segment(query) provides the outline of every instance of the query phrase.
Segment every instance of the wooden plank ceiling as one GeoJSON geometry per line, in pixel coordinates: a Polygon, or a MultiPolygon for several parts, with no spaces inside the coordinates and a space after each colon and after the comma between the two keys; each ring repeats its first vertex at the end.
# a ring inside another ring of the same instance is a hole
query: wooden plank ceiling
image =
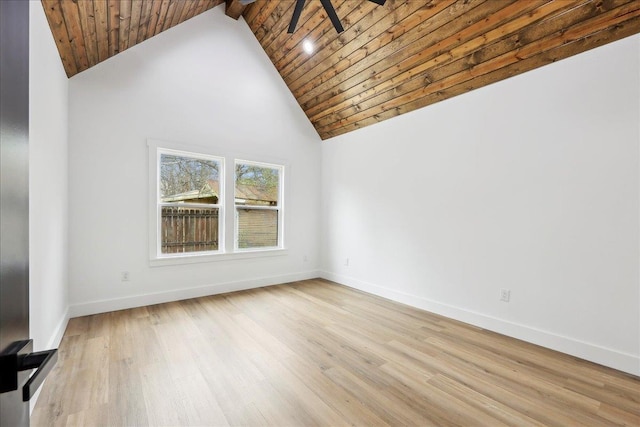
{"type": "Polygon", "coordinates": [[[67,75],[71,77],[137,44],[224,2],[224,0],[41,0],[54,38],[67,75]]]}
{"type": "MultiPolygon", "coordinates": [[[[346,31],[338,35],[318,0],[307,0],[294,34],[287,33],[296,0],[259,0],[245,8],[235,0],[226,0],[227,14],[233,17],[242,15],[321,137],[325,139],[352,131],[408,112],[640,32],[640,0],[387,0],[383,7],[366,0],[331,0],[346,31]],[[315,45],[314,54],[305,53],[301,45],[306,39],[315,45]]],[[[68,76],[72,76],[154,35],[224,2],[220,0],[42,0],[54,36],[68,76]]]]}

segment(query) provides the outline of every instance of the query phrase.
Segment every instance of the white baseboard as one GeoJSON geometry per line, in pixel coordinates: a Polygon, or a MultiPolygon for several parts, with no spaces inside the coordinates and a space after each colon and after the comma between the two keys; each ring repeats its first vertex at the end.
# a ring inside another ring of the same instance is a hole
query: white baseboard
{"type": "Polygon", "coordinates": [[[310,271],[231,282],[208,285],[204,286],[131,296],[127,297],[92,301],[71,305],[69,309],[70,318],[76,317],[138,307],[193,298],[250,289],[315,278],[319,278],[319,271],[310,271]]]}
{"type": "MultiPolygon", "coordinates": [[[[68,323],[70,318],[69,315],[69,308],[67,307],[56,327],[45,348],[48,349],[58,348],[59,347],[68,323]]],[[[36,392],[33,396],[29,402],[30,404],[30,412],[31,414],[37,402],[40,393],[42,389],[42,385],[36,392]]]]}
{"type": "Polygon", "coordinates": [[[54,332],[46,346],[47,349],[55,348],[59,347],[70,318],[69,313],[69,308],[68,306],[62,317],[58,323],[54,332]]]}
{"type": "Polygon", "coordinates": [[[353,278],[321,270],[320,277],[360,290],[398,302],[470,324],[508,336],[529,342],[635,375],[640,376],[640,357],[635,355],[621,352],[594,344],[585,342],[568,337],[490,316],[421,297],[405,293],[353,278]]]}

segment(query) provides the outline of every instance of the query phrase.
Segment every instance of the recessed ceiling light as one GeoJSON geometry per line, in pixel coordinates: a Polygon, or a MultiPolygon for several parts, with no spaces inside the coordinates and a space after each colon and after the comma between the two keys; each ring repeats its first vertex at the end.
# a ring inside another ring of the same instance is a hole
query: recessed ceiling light
{"type": "Polygon", "coordinates": [[[306,52],[308,54],[312,54],[314,50],[314,47],[312,42],[308,40],[304,40],[302,44],[302,47],[305,53],[306,52]]]}

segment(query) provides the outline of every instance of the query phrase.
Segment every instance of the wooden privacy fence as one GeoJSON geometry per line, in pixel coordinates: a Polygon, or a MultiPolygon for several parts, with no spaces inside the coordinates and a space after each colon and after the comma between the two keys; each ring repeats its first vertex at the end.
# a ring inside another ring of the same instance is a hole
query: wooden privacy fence
{"type": "Polygon", "coordinates": [[[218,208],[192,208],[182,207],[166,206],[162,207],[161,216],[162,253],[174,253],[216,250],[218,249],[218,208]]]}

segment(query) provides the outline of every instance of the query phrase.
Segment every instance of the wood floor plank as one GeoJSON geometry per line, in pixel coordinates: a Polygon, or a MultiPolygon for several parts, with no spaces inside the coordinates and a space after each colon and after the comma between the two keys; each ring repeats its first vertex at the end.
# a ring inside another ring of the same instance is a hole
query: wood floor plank
{"type": "MultiPolygon", "coordinates": [[[[144,397],[144,388],[148,386],[148,382],[142,383],[143,379],[137,366],[131,359],[117,359],[108,364],[110,389],[108,411],[108,424],[113,425],[155,425],[150,423],[148,416],[146,404],[144,397]]],[[[160,410],[163,402],[155,402],[155,410],[160,410]]],[[[81,375],[75,378],[82,379],[81,375]]]]}
{"type": "Polygon", "coordinates": [[[466,386],[443,375],[440,374],[430,379],[429,383],[435,386],[440,390],[449,395],[453,396],[460,401],[490,415],[500,420],[504,424],[512,426],[542,426],[542,424],[514,410],[506,405],[485,396],[466,386]]]}
{"type": "Polygon", "coordinates": [[[406,402],[389,393],[383,393],[381,389],[377,389],[372,386],[361,378],[350,371],[342,367],[332,367],[323,373],[337,384],[352,394],[354,398],[359,398],[373,412],[390,425],[432,425],[436,423],[440,424],[443,420],[433,418],[433,414],[425,412],[422,414],[420,408],[413,408],[406,402]]]}
{"type": "Polygon", "coordinates": [[[285,360],[286,364],[289,369],[300,378],[310,384],[313,384],[313,389],[317,395],[343,417],[343,422],[339,424],[352,425],[377,426],[389,425],[382,418],[373,412],[359,399],[354,399],[352,394],[347,390],[341,387],[324,374],[325,370],[306,359],[300,357],[296,357],[285,360]],[[326,396],[331,396],[331,399],[326,399],[326,396]]]}
{"type": "Polygon", "coordinates": [[[31,419],[32,426],[342,426],[418,425],[423,426],[570,426],[640,425],[640,378],[384,299],[323,280],[310,280],[283,285],[71,319],[61,344],[59,362],[44,385],[31,419]]]}

